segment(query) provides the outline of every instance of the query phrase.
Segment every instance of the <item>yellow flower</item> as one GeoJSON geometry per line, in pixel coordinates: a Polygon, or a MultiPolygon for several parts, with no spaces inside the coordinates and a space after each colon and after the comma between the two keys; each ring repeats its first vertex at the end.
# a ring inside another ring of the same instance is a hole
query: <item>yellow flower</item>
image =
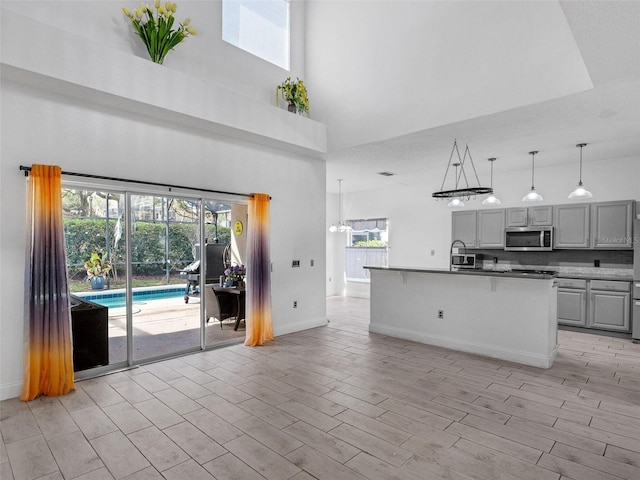
{"type": "Polygon", "coordinates": [[[155,7],[158,8],[160,6],[161,2],[160,0],[155,0],[155,7]]]}
{"type": "Polygon", "coordinates": [[[189,34],[194,35],[198,35],[198,30],[190,26],[186,29],[189,34]]]}
{"type": "Polygon", "coordinates": [[[190,25],[190,19],[188,18],[184,20],[183,24],[185,27],[190,25]]]}
{"type": "Polygon", "coordinates": [[[141,13],[139,9],[134,9],[133,14],[136,18],[140,18],[141,17],[141,13]]]}
{"type": "Polygon", "coordinates": [[[160,6],[159,8],[158,6],[158,13],[161,15],[165,15],[166,11],[164,6],[160,6]]]}
{"type": "Polygon", "coordinates": [[[177,9],[177,5],[174,1],[174,3],[172,3],[171,9],[173,13],[175,13],[177,9]]]}
{"type": "Polygon", "coordinates": [[[131,15],[130,11],[127,9],[128,8],[123,6],[122,9],[123,12],[127,17],[131,17],[131,15]]]}

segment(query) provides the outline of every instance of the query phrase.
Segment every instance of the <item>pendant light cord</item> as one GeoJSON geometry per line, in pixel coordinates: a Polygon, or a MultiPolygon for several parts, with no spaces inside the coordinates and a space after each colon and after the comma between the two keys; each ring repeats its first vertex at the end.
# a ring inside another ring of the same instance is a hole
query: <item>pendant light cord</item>
{"type": "Polygon", "coordinates": [[[535,190],[534,181],[535,163],[535,154],[539,152],[536,151],[531,151],[533,152],[529,152],[532,156],[532,184],[531,189],[534,190],[535,190]]]}

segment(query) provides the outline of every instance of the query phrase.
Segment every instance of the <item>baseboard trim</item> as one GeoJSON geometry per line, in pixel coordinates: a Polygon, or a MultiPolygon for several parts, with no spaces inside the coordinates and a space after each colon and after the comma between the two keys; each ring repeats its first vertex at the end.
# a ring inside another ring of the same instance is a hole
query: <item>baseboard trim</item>
{"type": "Polygon", "coordinates": [[[328,324],[327,318],[323,317],[319,317],[300,322],[294,323],[290,323],[283,326],[274,325],[274,335],[276,336],[283,335],[296,332],[318,327],[325,326],[328,324]]]}
{"type": "Polygon", "coordinates": [[[498,359],[546,369],[551,367],[557,354],[557,344],[549,355],[540,355],[503,348],[497,348],[493,346],[434,335],[427,335],[399,328],[380,325],[374,325],[370,324],[369,331],[389,336],[417,342],[485,356],[498,359]]]}

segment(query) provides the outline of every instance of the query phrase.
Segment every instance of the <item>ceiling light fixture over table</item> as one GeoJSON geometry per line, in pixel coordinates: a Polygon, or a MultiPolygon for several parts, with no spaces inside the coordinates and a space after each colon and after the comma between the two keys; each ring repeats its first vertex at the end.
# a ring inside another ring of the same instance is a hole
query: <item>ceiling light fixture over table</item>
{"type": "Polygon", "coordinates": [[[535,156],[539,151],[532,151],[528,153],[532,156],[532,180],[531,189],[529,193],[522,198],[522,202],[539,202],[543,201],[543,197],[535,191],[534,180],[534,174],[535,166],[534,164],[535,156]]]}
{"type": "Polygon", "coordinates": [[[460,207],[464,206],[463,199],[468,200],[475,196],[494,192],[492,188],[480,186],[479,180],[468,145],[465,148],[464,156],[461,159],[456,139],[454,141],[450,157],[444,176],[440,190],[431,194],[435,199],[448,198],[453,198],[448,204],[449,207],[460,207]],[[448,173],[451,165],[456,166],[455,181],[455,188],[451,190],[444,190],[448,173]],[[478,186],[470,186],[464,167],[468,157],[478,186]],[[452,163],[454,152],[457,154],[458,162],[452,163]],[[464,178],[464,185],[459,187],[461,178],[464,178]],[[459,174],[457,166],[461,166],[459,174]]]}
{"type": "Polygon", "coordinates": [[[586,143],[580,143],[575,146],[580,148],[580,160],[579,181],[577,186],[575,190],[569,194],[568,199],[588,199],[593,197],[592,193],[584,188],[582,181],[582,151],[583,147],[587,145],[586,143]]]}
{"type": "Polygon", "coordinates": [[[338,179],[339,188],[338,199],[338,221],[337,226],[335,222],[330,226],[329,230],[331,233],[340,232],[340,233],[348,231],[352,229],[351,227],[342,221],[341,214],[341,185],[342,179],[338,179]]]}

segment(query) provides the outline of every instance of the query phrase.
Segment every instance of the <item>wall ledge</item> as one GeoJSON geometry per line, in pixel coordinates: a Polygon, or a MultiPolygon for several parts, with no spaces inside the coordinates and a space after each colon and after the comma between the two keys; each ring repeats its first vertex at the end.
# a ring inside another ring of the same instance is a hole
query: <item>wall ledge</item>
{"type": "Polygon", "coordinates": [[[152,62],[129,53],[107,48],[86,38],[75,35],[4,9],[1,14],[0,57],[2,79],[10,80],[39,89],[101,105],[151,117],[151,118],[279,149],[319,157],[327,151],[327,129],[324,124],[222,88],[203,78],[196,77],[152,62]]]}

